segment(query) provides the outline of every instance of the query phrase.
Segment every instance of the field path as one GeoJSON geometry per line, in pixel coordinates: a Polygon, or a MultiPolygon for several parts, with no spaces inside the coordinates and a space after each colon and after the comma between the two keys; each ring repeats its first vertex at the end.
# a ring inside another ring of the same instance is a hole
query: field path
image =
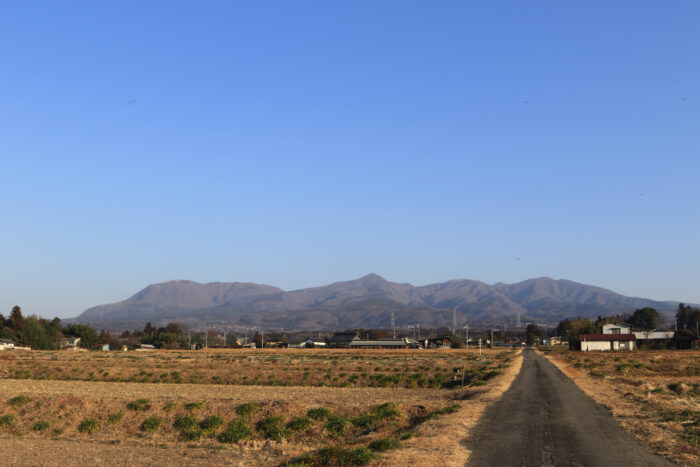
{"type": "Polygon", "coordinates": [[[466,443],[472,452],[468,465],[473,466],[662,466],[672,465],[663,458],[651,454],[630,434],[620,427],[609,410],[593,401],[546,359],[529,350],[525,352],[521,372],[501,400],[489,407],[466,443]]]}

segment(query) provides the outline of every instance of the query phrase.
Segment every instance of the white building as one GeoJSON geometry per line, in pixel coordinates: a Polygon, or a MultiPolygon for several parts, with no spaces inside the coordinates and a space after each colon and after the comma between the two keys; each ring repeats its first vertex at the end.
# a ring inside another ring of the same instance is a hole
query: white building
{"type": "Polygon", "coordinates": [[[629,325],[620,323],[611,323],[603,325],[603,334],[631,334],[631,328],[629,325]]]}
{"type": "Polygon", "coordinates": [[[636,346],[636,338],[634,334],[628,334],[591,334],[579,335],[579,338],[582,351],[605,351],[628,350],[634,350],[636,346]]]}
{"type": "Polygon", "coordinates": [[[0,351],[3,350],[14,350],[15,345],[13,341],[5,339],[0,339],[0,351]]]}

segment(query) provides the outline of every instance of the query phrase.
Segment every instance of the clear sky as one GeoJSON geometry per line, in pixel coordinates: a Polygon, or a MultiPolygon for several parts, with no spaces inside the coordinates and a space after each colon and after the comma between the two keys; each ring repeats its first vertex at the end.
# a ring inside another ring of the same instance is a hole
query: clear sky
{"type": "Polygon", "coordinates": [[[70,318],[90,306],[124,299],[149,284],[171,279],[261,282],[292,289],[351,279],[374,271],[387,279],[419,285],[456,278],[511,282],[547,275],[606,287],[623,294],[700,303],[700,3],[696,1],[477,2],[421,1],[186,1],[41,2],[21,1],[0,3],[0,313],[18,303],[26,313],[70,318]]]}

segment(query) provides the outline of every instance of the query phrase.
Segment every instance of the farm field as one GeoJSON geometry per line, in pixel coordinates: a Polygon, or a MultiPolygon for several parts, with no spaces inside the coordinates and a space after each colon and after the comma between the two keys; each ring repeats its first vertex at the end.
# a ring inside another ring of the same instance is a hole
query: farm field
{"type": "Polygon", "coordinates": [[[632,433],[654,452],[664,455],[683,465],[700,465],[700,353],[696,351],[662,351],[606,352],[572,352],[568,351],[547,352],[547,357],[578,385],[587,394],[598,402],[609,407],[624,428],[632,433]]]}
{"type": "Polygon", "coordinates": [[[446,453],[456,458],[468,455],[460,443],[485,407],[509,386],[522,358],[513,351],[486,351],[480,359],[477,351],[391,351],[267,350],[186,351],[163,351],[134,354],[86,352],[16,352],[0,354],[0,448],[12,463],[45,463],[45,451],[61,453],[55,461],[80,463],[100,453],[105,463],[146,464],[155,465],[182,461],[190,464],[223,463],[237,465],[309,465],[374,463],[385,465],[446,453]],[[122,382],[144,371],[152,382],[122,382]],[[177,382],[164,382],[163,373],[180,375],[177,382]],[[257,374],[264,375],[266,385],[252,384],[257,374]],[[57,370],[47,371],[55,362],[57,370]],[[204,383],[189,383],[194,378],[204,383]],[[378,381],[387,387],[375,387],[378,381]]]}
{"type": "Polygon", "coordinates": [[[292,386],[442,388],[453,386],[451,381],[454,375],[466,367],[465,384],[481,384],[497,374],[509,355],[509,351],[487,351],[480,360],[477,351],[394,351],[374,350],[370,351],[317,349],[162,351],[154,352],[83,352],[63,351],[7,352],[0,353],[0,379],[18,379],[154,383],[292,386]]]}

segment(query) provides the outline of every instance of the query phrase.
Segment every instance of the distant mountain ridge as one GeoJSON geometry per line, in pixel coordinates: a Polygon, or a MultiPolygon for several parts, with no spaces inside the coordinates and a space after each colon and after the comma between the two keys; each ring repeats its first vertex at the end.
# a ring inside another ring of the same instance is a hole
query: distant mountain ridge
{"type": "Polygon", "coordinates": [[[288,291],[273,286],[250,283],[199,283],[191,281],[170,281],[150,285],[124,301],[90,308],[69,322],[87,322],[96,327],[113,330],[140,328],[148,321],[158,326],[172,321],[185,322],[194,329],[252,327],[287,330],[303,330],[389,327],[392,311],[398,327],[413,324],[433,327],[452,324],[452,309],[457,309],[459,326],[466,322],[477,324],[514,324],[519,313],[522,322],[554,323],[568,317],[581,316],[594,318],[599,315],[631,312],[638,308],[649,306],[667,314],[674,312],[679,302],[660,301],[624,296],[603,288],[544,277],[512,284],[498,283],[491,285],[475,280],[461,279],[422,286],[391,282],[375,274],[370,274],[358,279],[334,283],[324,286],[288,291]]]}

